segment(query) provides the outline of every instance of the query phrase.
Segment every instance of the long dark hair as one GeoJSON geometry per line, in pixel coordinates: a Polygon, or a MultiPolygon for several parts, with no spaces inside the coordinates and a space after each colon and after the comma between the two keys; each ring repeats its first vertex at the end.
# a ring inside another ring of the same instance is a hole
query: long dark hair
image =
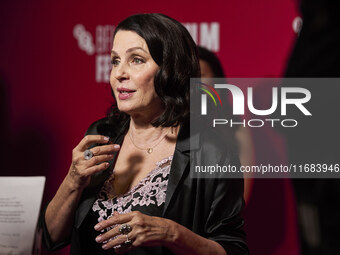
{"type": "MultiPolygon", "coordinates": [[[[152,126],[161,126],[166,127],[171,126],[175,126],[182,123],[188,119],[190,108],[190,78],[200,77],[200,72],[197,48],[191,36],[185,27],[177,21],[165,15],[153,13],[151,14],[139,14],[131,16],[119,23],[115,30],[114,37],[119,30],[134,31],[145,40],[149,49],[151,56],[160,68],[156,74],[154,80],[155,91],[164,105],[165,110],[159,117],[152,122],[152,126]]],[[[111,108],[108,115],[110,121],[114,121],[127,119],[128,115],[119,111],[115,102],[111,108]]]]}

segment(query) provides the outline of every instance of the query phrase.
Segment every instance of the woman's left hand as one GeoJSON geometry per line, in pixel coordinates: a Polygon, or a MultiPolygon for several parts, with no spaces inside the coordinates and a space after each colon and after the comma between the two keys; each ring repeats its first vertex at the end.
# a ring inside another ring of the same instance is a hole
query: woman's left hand
{"type": "Polygon", "coordinates": [[[99,223],[95,226],[95,230],[100,231],[110,227],[116,225],[114,228],[107,232],[99,235],[95,240],[99,243],[104,243],[102,248],[106,250],[121,245],[121,246],[115,249],[117,253],[121,253],[139,246],[167,246],[173,244],[176,239],[176,229],[177,224],[173,221],[163,218],[146,215],[134,210],[133,212],[122,214],[115,213],[111,218],[99,223]],[[124,234],[120,233],[120,227],[122,224],[126,224],[131,227],[130,233],[124,234]],[[131,245],[130,243],[125,241],[131,240],[131,245]],[[108,241],[114,237],[117,237],[110,241],[108,241]]]}

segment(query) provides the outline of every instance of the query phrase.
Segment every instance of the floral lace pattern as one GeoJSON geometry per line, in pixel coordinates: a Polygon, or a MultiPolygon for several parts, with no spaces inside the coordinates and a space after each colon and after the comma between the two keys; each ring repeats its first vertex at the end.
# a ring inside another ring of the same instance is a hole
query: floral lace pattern
{"type": "MultiPolygon", "coordinates": [[[[162,205],[165,201],[168,182],[168,177],[172,160],[172,156],[170,156],[156,163],[156,168],[154,169],[135,186],[129,191],[123,195],[110,198],[113,194],[112,185],[113,173],[111,176],[104,184],[99,194],[98,198],[92,206],[92,210],[99,213],[98,223],[113,216],[114,212],[118,212],[120,214],[131,212],[132,208],[136,206],[148,206],[152,205],[158,207],[162,205]]],[[[111,226],[107,231],[113,228],[115,226],[111,226]]]]}

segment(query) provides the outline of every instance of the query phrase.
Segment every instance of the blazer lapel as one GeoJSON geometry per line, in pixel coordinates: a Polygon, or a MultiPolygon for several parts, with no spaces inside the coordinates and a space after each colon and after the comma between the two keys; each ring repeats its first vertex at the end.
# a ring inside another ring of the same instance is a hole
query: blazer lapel
{"type": "Polygon", "coordinates": [[[179,184],[186,169],[190,169],[186,166],[189,164],[189,155],[187,155],[179,151],[175,150],[175,153],[172,161],[168,184],[166,195],[166,200],[164,206],[163,213],[162,215],[164,216],[168,208],[172,198],[179,184]]]}
{"type": "Polygon", "coordinates": [[[197,136],[190,137],[190,124],[188,123],[184,123],[179,132],[175,150],[172,162],[171,167],[166,194],[166,198],[165,202],[162,216],[164,217],[171,203],[171,201],[174,196],[183,176],[187,175],[189,171],[190,155],[190,150],[195,150],[199,148],[199,140],[197,136]]]}

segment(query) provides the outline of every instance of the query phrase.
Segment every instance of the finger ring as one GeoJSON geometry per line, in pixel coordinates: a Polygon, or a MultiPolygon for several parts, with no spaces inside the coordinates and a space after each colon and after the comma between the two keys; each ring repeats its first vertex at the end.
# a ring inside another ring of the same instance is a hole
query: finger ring
{"type": "Polygon", "coordinates": [[[94,156],[92,151],[88,149],[84,151],[84,158],[85,160],[89,160],[94,156]]]}
{"type": "MultiPolygon", "coordinates": [[[[119,228],[120,235],[121,234],[125,234],[127,235],[132,229],[132,227],[128,224],[122,224],[119,228]]],[[[129,240],[127,236],[127,241],[129,240]]]]}
{"type": "Polygon", "coordinates": [[[127,238],[125,242],[124,241],[123,246],[128,247],[132,245],[132,240],[129,239],[127,234],[126,237],[127,238]]]}

